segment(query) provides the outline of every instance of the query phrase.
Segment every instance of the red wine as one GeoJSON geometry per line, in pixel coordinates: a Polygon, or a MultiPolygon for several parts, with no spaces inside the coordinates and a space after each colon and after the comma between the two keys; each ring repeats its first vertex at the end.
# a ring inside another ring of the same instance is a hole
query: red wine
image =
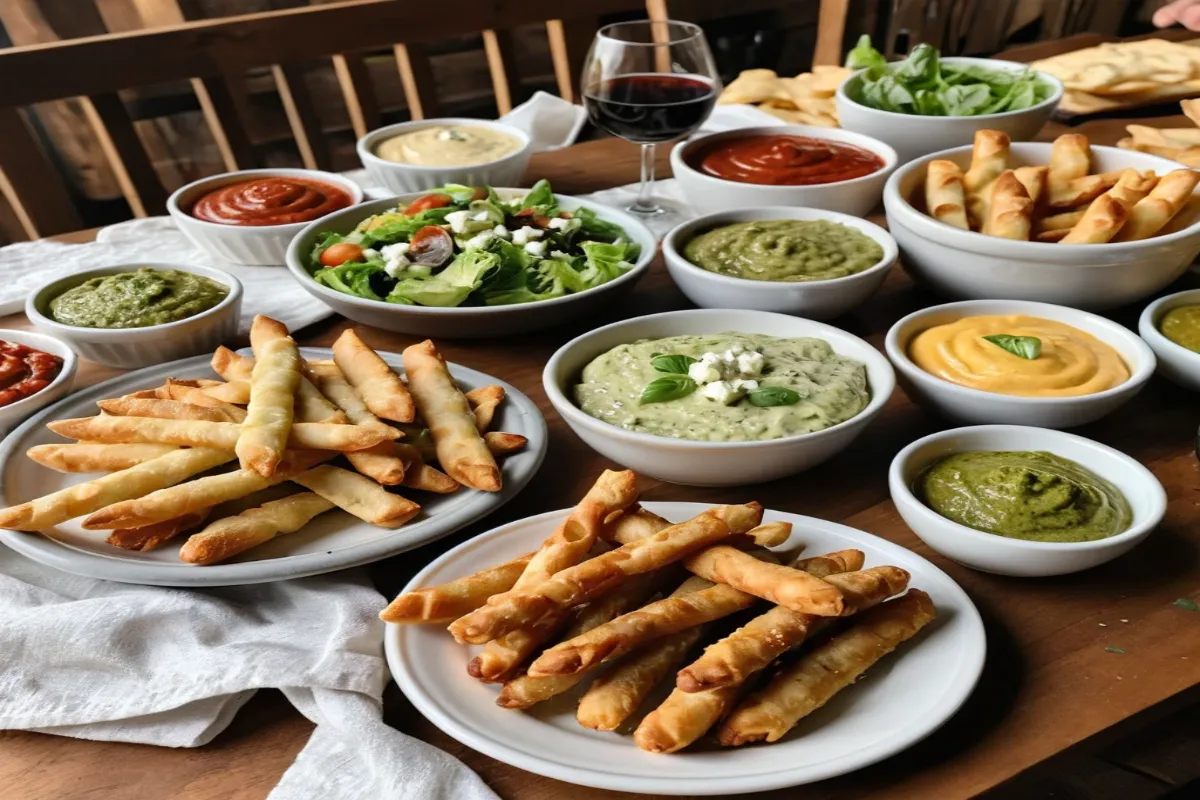
{"type": "Polygon", "coordinates": [[[698,76],[653,73],[628,75],[602,82],[587,89],[584,95],[584,104],[592,122],[600,128],[621,138],[638,143],[653,143],[669,141],[691,133],[706,119],[715,103],[716,98],[711,82],[698,76]]]}

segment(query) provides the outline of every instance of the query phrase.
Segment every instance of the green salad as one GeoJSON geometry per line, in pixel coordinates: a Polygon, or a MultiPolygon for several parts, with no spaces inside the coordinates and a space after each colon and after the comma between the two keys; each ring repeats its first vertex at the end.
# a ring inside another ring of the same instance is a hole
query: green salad
{"type": "Polygon", "coordinates": [[[540,180],[525,196],[505,202],[492,188],[446,185],[412,202],[365,219],[350,234],[322,233],[311,252],[309,269],[317,282],[342,293],[389,303],[440,307],[505,305],[546,300],[589,289],[614,280],[632,268],[641,250],[620,226],[603,219],[588,208],[560,209],[548,181],[540,180]]]}
{"type": "Polygon", "coordinates": [[[1009,71],[970,65],[952,65],[941,62],[938,49],[926,44],[917,45],[905,60],[890,63],[871,44],[869,36],[863,36],[847,58],[846,67],[866,70],[863,74],[846,85],[847,95],[854,101],[872,108],[897,113],[930,116],[974,116],[1022,110],[1043,102],[1052,94],[1052,87],[1033,70],[1009,71]]]}

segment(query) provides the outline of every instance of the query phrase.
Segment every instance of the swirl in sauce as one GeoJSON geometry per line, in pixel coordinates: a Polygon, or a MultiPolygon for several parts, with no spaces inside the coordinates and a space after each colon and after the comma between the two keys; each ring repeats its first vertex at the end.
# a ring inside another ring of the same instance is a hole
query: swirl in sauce
{"type": "Polygon", "coordinates": [[[337,210],[352,205],[353,199],[347,191],[332,185],[300,178],[268,177],[227,185],[201,196],[191,209],[191,215],[198,219],[219,224],[253,226],[269,226],[311,221],[337,210]]]}
{"type": "Polygon", "coordinates": [[[721,140],[698,152],[689,162],[692,167],[705,174],[721,179],[745,183],[768,185],[812,185],[834,183],[866,176],[883,168],[884,162],[877,154],[855,146],[833,141],[790,135],[755,135],[721,140]]]}

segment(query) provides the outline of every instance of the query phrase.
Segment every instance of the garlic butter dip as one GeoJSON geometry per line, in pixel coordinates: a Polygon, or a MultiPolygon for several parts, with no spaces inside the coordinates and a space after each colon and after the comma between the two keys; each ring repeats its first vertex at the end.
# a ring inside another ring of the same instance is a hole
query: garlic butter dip
{"type": "Polygon", "coordinates": [[[388,138],[376,146],[375,155],[379,158],[388,161],[419,166],[471,166],[496,161],[517,151],[524,145],[517,137],[495,129],[481,126],[443,124],[429,126],[388,138]]]}

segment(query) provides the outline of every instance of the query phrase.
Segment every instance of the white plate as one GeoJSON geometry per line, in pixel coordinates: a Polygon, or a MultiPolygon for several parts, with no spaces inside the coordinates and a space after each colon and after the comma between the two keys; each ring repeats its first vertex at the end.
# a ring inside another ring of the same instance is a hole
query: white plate
{"type": "MultiPolygon", "coordinates": [[[[779,743],[728,749],[704,742],[679,754],[659,755],[639,751],[629,735],[597,732],[578,725],[573,716],[579,689],[522,713],[495,706],[498,687],[470,679],[465,669],[474,650],[457,645],[441,626],[387,624],[384,641],[389,665],[401,690],[428,719],[456,740],[502,762],[555,779],[609,790],[678,795],[709,795],[777,789],[829,778],[873,764],[919,741],[947,721],[969,696],[983,668],[986,646],[981,618],[966,594],[944,572],[911,551],[871,534],[806,516],[768,511],[765,518],[793,522],[793,534],[782,550],[805,543],[808,555],[855,547],[866,552],[866,566],[893,564],[911,572],[911,586],[927,591],[938,608],[938,619],[805,721],[779,743]]],[[[405,591],[458,578],[536,548],[568,512],[563,509],[512,523],[479,536],[446,553],[413,578],[405,591]]],[[[692,517],[708,506],[696,503],[645,503],[649,510],[676,521],[692,517]]]]}
{"type": "MultiPolygon", "coordinates": [[[[140,584],[188,587],[236,585],[274,581],[328,572],[376,561],[439,539],[488,515],[517,494],[535,474],[545,455],[547,440],[545,421],[531,400],[511,385],[480,372],[451,363],[450,372],[465,390],[496,383],[504,387],[507,397],[498,410],[495,429],[524,435],[530,440],[526,449],[502,460],[504,488],[497,494],[463,489],[448,495],[414,494],[423,510],[412,522],[394,531],[376,527],[335,509],[317,518],[302,530],[256,547],[227,563],[201,567],[181,562],[177,554],[183,538],[153,552],[126,551],[106,544],[107,531],[85,531],[76,519],[39,533],[0,530],[0,542],[38,562],[83,576],[140,584]]],[[[64,441],[43,426],[50,420],[95,415],[97,400],[159,385],[167,378],[214,378],[207,355],[134,371],[75,394],[37,413],[0,443],[0,495],[8,506],[85,481],[88,476],[59,473],[29,460],[23,453],[34,445],[64,441]]],[[[331,359],[330,349],[300,348],[308,359],[331,359]]],[[[402,361],[399,355],[380,352],[381,357],[402,373],[402,361]]]]}

